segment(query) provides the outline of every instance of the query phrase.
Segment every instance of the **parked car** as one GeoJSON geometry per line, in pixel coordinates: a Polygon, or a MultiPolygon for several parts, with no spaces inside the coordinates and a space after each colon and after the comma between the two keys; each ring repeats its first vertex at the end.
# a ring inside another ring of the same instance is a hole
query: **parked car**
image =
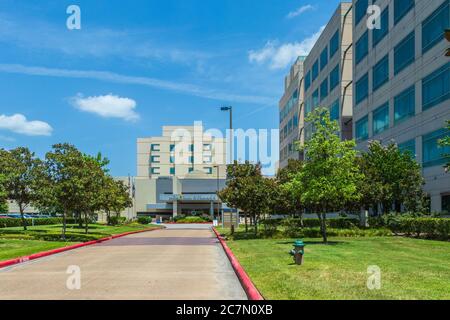
{"type": "Polygon", "coordinates": [[[3,218],[8,218],[8,216],[6,215],[0,215],[0,219],[3,218]]]}

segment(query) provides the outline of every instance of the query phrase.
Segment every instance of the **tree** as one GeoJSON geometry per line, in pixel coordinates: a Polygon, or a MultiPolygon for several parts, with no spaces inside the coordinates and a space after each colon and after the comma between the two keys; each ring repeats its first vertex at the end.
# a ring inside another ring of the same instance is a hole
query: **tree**
{"type": "Polygon", "coordinates": [[[111,203],[112,212],[116,213],[116,217],[119,217],[121,212],[124,210],[133,206],[133,202],[131,197],[130,196],[130,192],[129,187],[124,184],[123,181],[114,181],[115,183],[113,190],[113,195],[111,203]]]}
{"type": "Polygon", "coordinates": [[[233,208],[238,209],[244,210],[245,214],[245,227],[247,233],[248,229],[247,217],[248,213],[245,208],[247,207],[248,195],[245,189],[247,182],[245,178],[259,176],[261,176],[261,164],[252,164],[248,161],[241,164],[236,161],[232,164],[227,166],[227,180],[226,187],[218,193],[220,200],[233,208]]]}
{"type": "Polygon", "coordinates": [[[28,148],[21,147],[8,151],[0,149],[0,173],[4,175],[6,179],[6,181],[4,185],[9,199],[15,201],[18,206],[21,217],[24,230],[27,230],[26,221],[24,217],[24,211],[30,204],[36,200],[35,186],[37,182],[36,180],[38,167],[40,169],[41,160],[35,157],[35,154],[31,152],[28,148]]]}
{"type": "Polygon", "coordinates": [[[110,175],[106,175],[103,180],[103,186],[99,196],[101,200],[101,209],[106,213],[107,217],[107,223],[111,225],[111,213],[115,213],[118,218],[121,212],[125,209],[132,206],[132,200],[130,196],[129,189],[122,181],[115,181],[110,175]]]}
{"type": "MultiPolygon", "coordinates": [[[[447,123],[447,132],[448,130],[447,136],[439,141],[440,146],[446,148],[444,147],[449,148],[450,146],[450,120],[448,120],[447,123]]],[[[445,156],[447,160],[445,167],[446,172],[448,173],[450,169],[450,155],[448,152],[445,156]]]]}
{"type": "Polygon", "coordinates": [[[357,153],[354,149],[355,145],[355,141],[342,141],[337,134],[339,127],[337,121],[331,121],[328,110],[323,108],[317,108],[305,120],[313,125],[314,131],[310,140],[306,141],[303,148],[306,153],[306,160],[303,165],[301,170],[295,175],[293,180],[289,184],[291,191],[299,197],[304,206],[312,210],[318,215],[320,222],[320,227],[324,243],[327,243],[326,220],[327,213],[343,210],[351,203],[356,202],[360,200],[361,195],[357,187],[359,182],[362,178],[359,168],[355,165],[357,153]]]}
{"type": "Polygon", "coordinates": [[[85,157],[75,146],[65,143],[63,144],[57,144],[52,146],[52,150],[46,154],[45,165],[46,178],[41,180],[43,181],[38,203],[40,208],[48,208],[55,211],[62,212],[63,218],[62,232],[61,236],[64,241],[66,238],[66,228],[67,216],[75,212],[80,209],[80,203],[85,201],[83,174],[85,157]]]}
{"type": "Polygon", "coordinates": [[[409,152],[401,152],[395,143],[391,143],[384,147],[379,141],[373,141],[369,143],[368,152],[364,153],[358,162],[361,170],[365,178],[361,181],[360,188],[362,195],[362,205],[365,209],[376,208],[381,204],[382,212],[387,213],[392,210],[393,205],[397,211],[401,211],[401,205],[405,206],[406,210],[411,211],[417,211],[422,209],[421,206],[423,202],[424,194],[422,188],[424,184],[420,166],[409,152]]]}
{"type": "Polygon", "coordinates": [[[7,195],[7,194],[5,186],[6,179],[5,179],[4,175],[0,175],[0,213],[6,213],[8,212],[7,195]]]}
{"type": "Polygon", "coordinates": [[[303,206],[302,205],[299,197],[296,196],[288,185],[297,173],[302,169],[303,165],[302,161],[293,159],[289,159],[287,166],[283,168],[278,170],[276,177],[276,190],[275,194],[276,200],[274,203],[274,207],[273,211],[279,213],[290,214],[294,216],[298,216],[302,217],[303,206]]]}

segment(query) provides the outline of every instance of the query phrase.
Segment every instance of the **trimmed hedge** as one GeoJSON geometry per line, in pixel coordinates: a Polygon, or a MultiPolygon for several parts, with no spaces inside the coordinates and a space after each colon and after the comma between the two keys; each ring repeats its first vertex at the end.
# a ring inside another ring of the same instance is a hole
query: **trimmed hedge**
{"type": "Polygon", "coordinates": [[[176,223],[182,223],[180,224],[187,223],[201,223],[210,222],[211,220],[207,218],[192,216],[187,216],[176,220],[176,223]]]}
{"type": "Polygon", "coordinates": [[[450,238],[450,219],[442,218],[401,218],[392,218],[387,221],[387,226],[390,230],[396,234],[404,234],[408,236],[423,237],[431,239],[435,239],[446,240],[450,238]]]}
{"type": "Polygon", "coordinates": [[[150,224],[152,222],[152,218],[147,216],[140,216],[142,217],[138,217],[137,221],[139,224],[146,225],[150,224]]]}
{"type": "Polygon", "coordinates": [[[113,226],[124,224],[126,221],[126,217],[116,216],[111,216],[109,219],[109,224],[113,226]]]}
{"type": "MultiPolygon", "coordinates": [[[[259,233],[256,237],[253,232],[237,232],[231,237],[235,240],[245,240],[261,238],[272,239],[300,238],[323,238],[319,228],[315,228],[308,228],[298,229],[294,232],[287,233],[282,231],[278,230],[271,234],[268,234],[264,232],[259,233]]],[[[388,229],[384,228],[376,229],[360,229],[356,228],[350,229],[339,229],[331,228],[326,230],[329,237],[372,237],[391,236],[392,232],[388,229]]]]}
{"type": "MultiPolygon", "coordinates": [[[[26,223],[27,226],[31,226],[33,225],[37,226],[42,225],[51,225],[62,224],[63,220],[64,219],[60,217],[57,217],[53,218],[38,218],[30,219],[32,218],[25,219],[26,223]]],[[[0,228],[15,227],[21,227],[22,225],[22,219],[18,218],[0,218],[0,228]]],[[[66,221],[67,224],[73,224],[77,223],[76,219],[72,218],[67,218],[66,221]]]]}
{"type": "MultiPolygon", "coordinates": [[[[284,228],[284,234],[289,237],[297,235],[299,229],[306,228],[320,228],[320,220],[311,218],[303,219],[303,227],[302,224],[302,220],[297,218],[289,218],[281,221],[281,224],[284,228]]],[[[330,219],[326,219],[327,228],[342,229],[348,229],[357,228],[359,224],[359,220],[352,218],[332,218],[330,219]]]]}

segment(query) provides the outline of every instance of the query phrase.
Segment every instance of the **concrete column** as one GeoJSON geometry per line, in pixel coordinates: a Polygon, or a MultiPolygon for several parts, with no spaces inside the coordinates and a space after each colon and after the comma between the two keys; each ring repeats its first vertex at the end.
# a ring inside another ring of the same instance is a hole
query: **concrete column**
{"type": "Polygon", "coordinates": [[[179,201],[175,200],[173,202],[173,217],[177,217],[178,215],[178,202],[179,201]]]}
{"type": "Polygon", "coordinates": [[[210,203],[210,214],[213,218],[214,214],[214,203],[212,200],[210,203]]]}

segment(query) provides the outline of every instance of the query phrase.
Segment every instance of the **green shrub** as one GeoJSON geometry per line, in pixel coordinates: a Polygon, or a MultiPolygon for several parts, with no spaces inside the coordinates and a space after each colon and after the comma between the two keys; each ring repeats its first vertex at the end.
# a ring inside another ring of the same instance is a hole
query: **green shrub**
{"type": "Polygon", "coordinates": [[[445,240],[449,239],[450,233],[450,219],[444,218],[418,217],[413,217],[410,215],[389,214],[382,217],[383,224],[395,234],[403,234],[407,236],[424,237],[431,239],[436,239],[445,240]]]}
{"type": "Polygon", "coordinates": [[[271,219],[264,219],[266,220],[262,220],[261,223],[263,227],[263,234],[266,236],[270,237],[274,235],[277,231],[277,229],[281,222],[279,221],[281,220],[271,219]]]}
{"type": "Polygon", "coordinates": [[[176,222],[179,223],[203,223],[211,221],[207,218],[195,216],[188,216],[177,220],[176,222]]]}
{"type": "Polygon", "coordinates": [[[111,216],[109,219],[109,224],[113,226],[124,224],[126,222],[126,218],[125,217],[117,216],[111,216]]]}
{"type": "MultiPolygon", "coordinates": [[[[56,218],[41,218],[29,219],[25,219],[26,223],[27,226],[38,225],[51,225],[62,224],[63,219],[58,217],[54,217],[56,218]]],[[[0,221],[0,228],[15,227],[21,227],[22,225],[22,219],[10,218],[1,218],[0,221]]],[[[73,223],[74,219],[67,219],[67,224],[73,223]]]]}
{"type": "Polygon", "coordinates": [[[139,219],[137,220],[139,224],[146,225],[150,224],[152,222],[152,218],[147,216],[142,216],[137,218],[139,219]]]}

